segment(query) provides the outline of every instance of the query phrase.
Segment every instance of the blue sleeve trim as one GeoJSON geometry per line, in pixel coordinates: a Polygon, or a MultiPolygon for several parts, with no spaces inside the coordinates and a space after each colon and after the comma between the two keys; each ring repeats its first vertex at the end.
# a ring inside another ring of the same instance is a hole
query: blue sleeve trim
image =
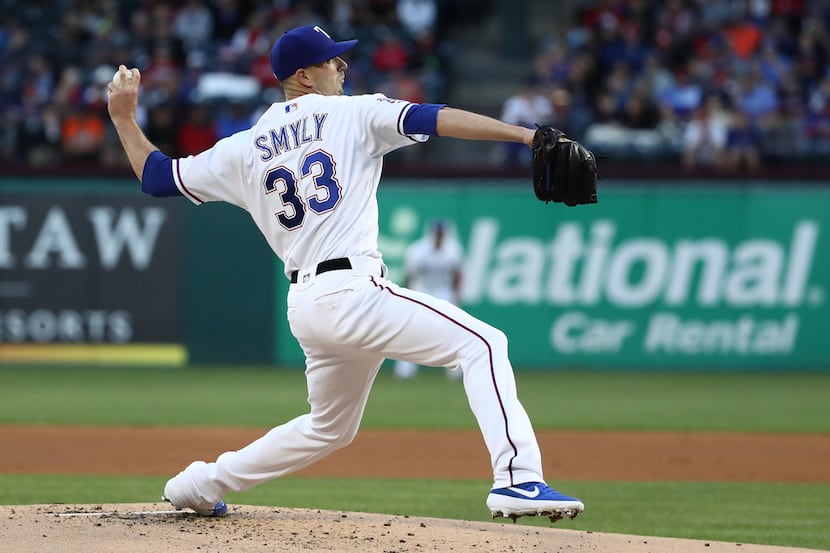
{"type": "Polygon", "coordinates": [[[182,194],[175,183],[172,170],[172,159],[158,150],[154,150],[147,158],[143,171],[141,188],[143,192],[155,197],[164,197],[181,196],[182,194]]]}
{"type": "Polygon", "coordinates": [[[428,104],[414,104],[408,110],[404,118],[403,125],[403,130],[406,135],[422,135],[437,136],[436,129],[438,111],[447,105],[445,104],[428,104]]]}

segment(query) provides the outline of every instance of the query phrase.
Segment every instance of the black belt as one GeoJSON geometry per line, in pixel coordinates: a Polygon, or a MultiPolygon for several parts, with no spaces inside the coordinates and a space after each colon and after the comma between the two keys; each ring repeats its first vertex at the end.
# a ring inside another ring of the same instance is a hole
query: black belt
{"type": "MultiPolygon", "coordinates": [[[[315,276],[329,271],[351,269],[352,266],[348,258],[337,258],[324,261],[318,264],[315,271],[315,276]]],[[[290,278],[290,283],[298,283],[298,271],[291,271],[290,278]]]]}

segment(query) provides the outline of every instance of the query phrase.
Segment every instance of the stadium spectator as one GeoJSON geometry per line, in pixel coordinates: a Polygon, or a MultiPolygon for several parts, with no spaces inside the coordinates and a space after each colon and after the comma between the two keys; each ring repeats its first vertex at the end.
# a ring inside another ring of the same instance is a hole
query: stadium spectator
{"type": "Polygon", "coordinates": [[[665,155],[681,151],[683,142],[683,136],[684,124],[676,115],[673,108],[666,104],[658,104],[657,108],[659,115],[659,121],[655,129],[660,139],[660,147],[656,154],[665,155]]]}
{"type": "Polygon", "coordinates": [[[600,57],[604,68],[611,68],[623,64],[633,72],[637,73],[641,72],[649,55],[649,49],[643,40],[644,38],[638,26],[633,23],[624,23],[604,40],[600,48],[600,57]]]}
{"type": "Polygon", "coordinates": [[[211,147],[218,140],[216,127],[209,116],[208,109],[205,105],[198,104],[194,104],[189,107],[185,121],[179,126],[177,134],[177,149],[182,156],[193,155],[197,154],[211,147]]]}
{"type": "Polygon", "coordinates": [[[675,82],[670,70],[662,63],[660,56],[653,52],[644,60],[644,66],[642,71],[636,78],[645,84],[652,99],[656,101],[663,97],[666,92],[675,82]]]}
{"type": "Polygon", "coordinates": [[[312,25],[327,26],[327,21],[314,9],[314,2],[311,0],[296,0],[292,2],[283,2],[283,6],[288,9],[282,9],[275,14],[274,21],[279,23],[282,28],[289,28],[305,25],[312,25]]]}
{"type": "Polygon", "coordinates": [[[245,12],[240,5],[240,0],[217,0],[212,2],[213,8],[212,12],[213,16],[213,30],[211,38],[212,41],[221,44],[229,42],[237,30],[242,27],[245,21],[245,12]]]}
{"type": "Polygon", "coordinates": [[[355,13],[358,18],[359,25],[369,27],[380,26],[389,27],[393,27],[397,26],[399,22],[397,16],[397,0],[352,0],[355,7],[355,13]]]}
{"type": "Polygon", "coordinates": [[[670,68],[682,67],[689,64],[694,53],[694,33],[696,29],[696,18],[692,4],[682,0],[669,0],[665,2],[655,2],[654,26],[655,24],[654,45],[661,54],[670,68]]]}
{"type": "Polygon", "coordinates": [[[101,149],[103,145],[106,125],[100,107],[87,104],[80,103],[69,106],[68,113],[61,126],[61,151],[65,160],[75,162],[88,162],[97,160],[101,149]]]}
{"type": "Polygon", "coordinates": [[[534,76],[541,85],[554,85],[561,84],[567,81],[573,64],[572,55],[575,53],[568,49],[566,40],[558,38],[553,38],[546,41],[542,48],[533,60],[534,76]]]}
{"type": "Polygon", "coordinates": [[[562,130],[570,136],[582,136],[583,134],[581,119],[586,117],[580,113],[580,106],[574,106],[571,93],[564,87],[559,86],[551,89],[548,95],[555,118],[556,127],[562,130]]]}
{"type": "Polygon", "coordinates": [[[397,17],[404,30],[408,33],[411,38],[416,39],[425,34],[433,35],[435,26],[437,19],[437,6],[435,0],[397,0],[397,4],[396,9],[397,17]]]}
{"type": "Polygon", "coordinates": [[[784,159],[795,159],[801,154],[806,154],[808,150],[806,146],[806,139],[804,128],[807,110],[800,86],[795,80],[789,80],[781,83],[779,91],[779,108],[770,131],[764,138],[761,146],[762,152],[766,151],[769,155],[784,159]]]}
{"type": "Polygon", "coordinates": [[[662,103],[671,106],[677,116],[682,118],[686,118],[692,115],[701,106],[703,99],[703,90],[699,83],[696,82],[687,67],[682,67],[674,74],[674,82],[665,88],[659,100],[662,103]]]}
{"type": "Polygon", "coordinates": [[[823,156],[830,154],[830,74],[812,92],[809,97],[807,116],[805,122],[805,132],[811,154],[823,156]]]}
{"type": "Polygon", "coordinates": [[[755,172],[761,167],[761,133],[745,112],[738,111],[733,114],[732,121],[728,129],[724,157],[725,167],[733,171],[744,169],[755,172]]]}
{"type": "Polygon", "coordinates": [[[421,82],[412,72],[406,71],[396,71],[388,75],[386,79],[378,83],[378,91],[390,98],[396,98],[416,103],[422,103],[424,100],[424,90],[421,82]]]}
{"type": "Polygon", "coordinates": [[[760,66],[756,64],[752,64],[747,72],[738,79],[737,85],[734,89],[732,102],[744,113],[758,124],[767,125],[774,117],[779,108],[778,90],[770,83],[764,80],[760,66]]]}
{"type": "Polygon", "coordinates": [[[173,7],[169,4],[161,2],[149,4],[150,26],[150,31],[152,38],[155,43],[161,43],[174,44],[177,42],[174,33],[173,19],[174,15],[173,7]]]}
{"type": "Polygon", "coordinates": [[[403,42],[396,32],[388,28],[380,28],[378,31],[378,37],[379,41],[372,55],[372,66],[374,70],[381,74],[391,72],[403,71],[408,68],[409,62],[409,57],[403,42]]]}
{"type": "Polygon", "coordinates": [[[444,53],[445,43],[439,43],[436,33],[432,33],[423,33],[416,37],[410,53],[410,67],[420,74],[420,78],[424,91],[424,98],[426,102],[436,103],[442,98],[447,98],[446,90],[448,86],[446,57],[444,53]]]}
{"type": "Polygon", "coordinates": [[[600,92],[595,98],[595,102],[593,118],[593,125],[603,125],[620,127],[619,112],[618,105],[615,96],[606,89],[600,92]]]}
{"type": "Polygon", "coordinates": [[[736,21],[729,25],[724,29],[723,34],[727,39],[732,51],[740,58],[746,60],[756,53],[760,46],[762,37],[762,31],[755,22],[745,19],[736,21]]]}
{"type": "Polygon", "coordinates": [[[652,130],[656,128],[659,122],[660,117],[656,107],[649,96],[644,93],[635,91],[629,96],[619,114],[618,119],[623,126],[630,129],[641,130],[652,130]]]}
{"type": "Polygon", "coordinates": [[[624,61],[617,61],[609,70],[605,78],[605,90],[610,94],[613,101],[615,110],[621,109],[633,92],[633,88],[636,82],[632,75],[630,66],[624,61]]]}
{"type": "Polygon", "coordinates": [[[772,39],[764,40],[759,53],[758,60],[759,70],[762,76],[763,80],[772,84],[778,88],[793,79],[794,65],[790,57],[784,52],[779,50],[777,45],[772,39]]]}
{"type": "Polygon", "coordinates": [[[248,15],[245,25],[237,29],[224,49],[225,61],[234,72],[246,72],[252,59],[269,53],[277,33],[268,31],[274,24],[268,11],[264,9],[257,9],[248,15]]]}
{"type": "MultiPolygon", "coordinates": [[[[83,101],[84,97],[83,74],[80,68],[75,66],[68,66],[61,69],[59,80],[54,91],[54,100],[56,104],[63,106],[75,106],[80,105],[83,101]]],[[[28,96],[32,89],[24,86],[23,93],[24,99],[29,100],[28,96]]]]}
{"type": "MultiPolygon", "coordinates": [[[[553,124],[555,119],[553,109],[549,98],[539,91],[538,87],[533,77],[528,77],[523,81],[519,90],[513,95],[506,99],[503,105],[500,119],[505,122],[526,127],[533,128],[535,124],[553,124]]],[[[502,147],[503,163],[509,165],[529,164],[531,151],[526,147],[522,148],[510,143],[504,143],[502,147]]]]}
{"type": "Polygon", "coordinates": [[[155,44],[148,62],[142,73],[142,84],[148,89],[155,90],[159,99],[176,98],[182,78],[181,65],[174,55],[172,43],[164,41],[155,44]]]}
{"type": "Polygon", "coordinates": [[[328,23],[333,32],[338,36],[351,36],[355,33],[354,18],[354,7],[351,0],[331,0],[328,12],[328,23]]]}
{"type": "Polygon", "coordinates": [[[186,50],[206,47],[211,39],[213,28],[213,14],[207,4],[201,0],[187,0],[173,18],[173,35],[182,42],[186,50]]]}
{"type": "Polygon", "coordinates": [[[682,154],[683,166],[687,169],[702,167],[716,169],[724,169],[726,161],[725,156],[729,123],[729,114],[723,109],[722,104],[717,95],[711,95],[704,105],[695,110],[683,133],[682,154]]]}
{"type": "Polygon", "coordinates": [[[216,126],[217,138],[224,138],[250,127],[252,123],[251,117],[248,108],[244,103],[237,101],[231,101],[220,109],[216,118],[216,126]]]}
{"type": "Polygon", "coordinates": [[[14,157],[8,160],[12,162],[23,161],[34,166],[52,166],[57,164],[62,160],[60,151],[61,139],[61,124],[62,120],[60,109],[54,103],[41,106],[25,105],[18,109],[13,109],[8,119],[9,123],[18,126],[4,129],[7,139],[11,141],[9,151],[14,153],[14,157]]]}
{"type": "Polygon", "coordinates": [[[181,156],[177,142],[176,137],[178,130],[178,123],[176,115],[177,111],[177,106],[171,101],[167,101],[156,104],[149,112],[146,127],[146,131],[147,137],[163,151],[168,152],[174,152],[176,156],[181,156]]]}

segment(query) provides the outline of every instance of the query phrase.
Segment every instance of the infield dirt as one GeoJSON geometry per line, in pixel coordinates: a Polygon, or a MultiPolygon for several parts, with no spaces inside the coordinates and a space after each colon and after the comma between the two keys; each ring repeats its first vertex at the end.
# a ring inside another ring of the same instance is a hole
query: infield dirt
{"type": "MultiPolygon", "coordinates": [[[[746,481],[830,483],[830,435],[638,432],[536,431],[548,479],[647,481],[673,480],[688,481],[746,481]]],[[[5,445],[0,461],[0,473],[94,474],[101,475],[173,475],[194,459],[212,460],[223,451],[238,449],[263,434],[268,429],[244,428],[150,428],[23,426],[0,426],[0,443],[5,445]]],[[[489,457],[478,431],[395,431],[362,430],[353,443],[297,474],[313,476],[401,478],[491,478],[489,457]]]]}
{"type": "MultiPolygon", "coordinates": [[[[23,553],[67,551],[156,553],[166,551],[361,553],[459,552],[686,553],[792,553],[812,550],[784,547],[599,533],[566,529],[567,521],[546,527],[362,513],[232,505],[228,518],[207,519],[183,512],[173,512],[168,504],[149,504],[0,506],[0,551],[23,553]]],[[[596,432],[541,432],[536,433],[545,456],[545,472],[549,479],[622,480],[762,481],[830,483],[830,435],[817,435],[596,432]]],[[[23,474],[172,475],[194,459],[213,459],[221,452],[243,446],[268,429],[135,428],[0,426],[0,443],[4,444],[0,473],[23,474]]],[[[480,433],[470,431],[362,431],[351,445],[297,474],[309,476],[415,478],[490,478],[490,469],[480,433]]]]}

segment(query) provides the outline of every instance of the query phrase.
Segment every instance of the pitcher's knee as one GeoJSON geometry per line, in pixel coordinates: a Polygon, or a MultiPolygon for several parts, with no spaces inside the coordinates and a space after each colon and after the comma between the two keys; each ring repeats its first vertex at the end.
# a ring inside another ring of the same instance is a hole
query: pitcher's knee
{"type": "Polygon", "coordinates": [[[343,448],[352,443],[357,433],[357,429],[355,429],[338,435],[337,437],[332,443],[335,449],[343,448]]]}
{"type": "Polygon", "coordinates": [[[499,329],[488,325],[485,331],[481,333],[483,343],[483,347],[494,355],[501,355],[506,353],[508,346],[508,339],[505,333],[499,329]]]}
{"type": "Polygon", "coordinates": [[[312,431],[317,440],[325,443],[324,449],[333,450],[342,448],[350,444],[354,439],[357,433],[357,427],[335,428],[330,425],[326,425],[321,427],[312,426],[312,431]]]}
{"type": "Polygon", "coordinates": [[[464,349],[462,356],[468,362],[462,364],[474,364],[480,361],[486,360],[500,363],[507,358],[508,339],[504,332],[494,327],[487,325],[482,325],[476,332],[475,338],[469,341],[468,345],[464,349]]]}

